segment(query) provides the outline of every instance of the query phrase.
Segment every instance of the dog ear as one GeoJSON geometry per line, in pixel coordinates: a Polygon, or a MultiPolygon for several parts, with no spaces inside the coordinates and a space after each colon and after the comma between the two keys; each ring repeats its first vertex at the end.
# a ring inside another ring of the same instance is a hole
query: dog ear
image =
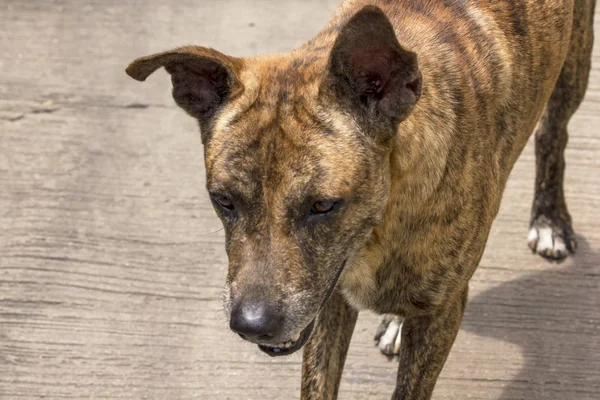
{"type": "Polygon", "coordinates": [[[171,76],[173,85],[173,97],[177,104],[192,116],[198,119],[203,126],[207,123],[219,108],[233,92],[241,87],[238,79],[238,75],[242,67],[242,60],[227,56],[215,50],[197,46],[188,46],[134,60],[126,69],[126,74],[139,81],[143,81],[160,67],[164,67],[171,76]]]}
{"type": "Polygon", "coordinates": [[[354,15],[341,30],[334,44],[329,61],[329,77],[326,81],[340,104],[350,108],[369,125],[383,122],[392,124],[394,132],[398,123],[407,118],[420,96],[422,78],[418,67],[416,54],[402,48],[398,41],[392,25],[380,8],[373,6],[366,6],[354,15]]]}

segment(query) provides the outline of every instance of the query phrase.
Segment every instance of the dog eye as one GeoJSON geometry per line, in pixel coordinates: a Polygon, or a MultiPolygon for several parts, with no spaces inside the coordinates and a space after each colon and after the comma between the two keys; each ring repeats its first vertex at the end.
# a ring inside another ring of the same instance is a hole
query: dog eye
{"type": "Polygon", "coordinates": [[[311,211],[312,214],[326,214],[330,212],[334,209],[336,202],[332,201],[318,201],[312,206],[311,211]]]}
{"type": "Polygon", "coordinates": [[[214,198],[218,205],[223,208],[229,210],[233,210],[235,207],[232,201],[232,200],[227,197],[223,196],[219,196],[214,198]]]}

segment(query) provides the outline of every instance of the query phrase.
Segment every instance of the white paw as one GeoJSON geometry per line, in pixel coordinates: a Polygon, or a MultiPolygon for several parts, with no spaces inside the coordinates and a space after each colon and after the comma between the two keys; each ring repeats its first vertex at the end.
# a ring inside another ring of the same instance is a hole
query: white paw
{"type": "Polygon", "coordinates": [[[391,356],[398,355],[400,350],[401,338],[402,318],[397,316],[386,316],[378,329],[375,339],[377,346],[384,355],[391,356]]]}
{"type": "Polygon", "coordinates": [[[528,236],[528,245],[533,251],[545,257],[556,259],[561,259],[567,257],[569,251],[562,236],[555,233],[551,227],[547,226],[543,226],[539,227],[535,225],[530,230],[528,236]]]}

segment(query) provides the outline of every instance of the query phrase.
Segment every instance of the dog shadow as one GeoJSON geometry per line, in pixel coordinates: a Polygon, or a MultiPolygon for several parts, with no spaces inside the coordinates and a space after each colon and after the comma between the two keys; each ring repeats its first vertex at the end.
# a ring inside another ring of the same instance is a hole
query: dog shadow
{"type": "Polygon", "coordinates": [[[600,288],[598,270],[600,263],[600,254],[592,249],[583,237],[578,237],[579,249],[570,262],[552,263],[543,272],[535,272],[523,278],[504,283],[472,298],[468,304],[463,327],[467,330],[481,336],[509,342],[521,347],[523,368],[504,388],[499,400],[530,399],[597,399],[600,388],[600,288]]]}

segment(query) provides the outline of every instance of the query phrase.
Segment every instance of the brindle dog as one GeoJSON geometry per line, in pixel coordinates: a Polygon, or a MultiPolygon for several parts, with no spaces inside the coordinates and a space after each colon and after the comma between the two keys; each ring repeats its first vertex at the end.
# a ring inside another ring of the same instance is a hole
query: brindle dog
{"type": "Polygon", "coordinates": [[[550,258],[562,258],[577,247],[563,193],[564,154],[568,121],[582,100],[587,85],[593,37],[594,0],[496,1],[468,0],[345,0],[322,33],[291,53],[240,59],[204,47],[185,47],[135,60],[126,72],[141,82],[161,66],[171,74],[175,102],[199,121],[204,148],[208,191],[226,231],[226,248],[229,258],[226,304],[232,329],[270,355],[289,355],[304,346],[302,399],[335,399],[345,358],[359,308],[389,315],[378,335],[382,351],[400,354],[395,399],[429,399],[458,331],[467,299],[468,283],[480,260],[511,169],[534,129],[536,138],[537,172],[529,244],[533,251],[550,258]]]}

